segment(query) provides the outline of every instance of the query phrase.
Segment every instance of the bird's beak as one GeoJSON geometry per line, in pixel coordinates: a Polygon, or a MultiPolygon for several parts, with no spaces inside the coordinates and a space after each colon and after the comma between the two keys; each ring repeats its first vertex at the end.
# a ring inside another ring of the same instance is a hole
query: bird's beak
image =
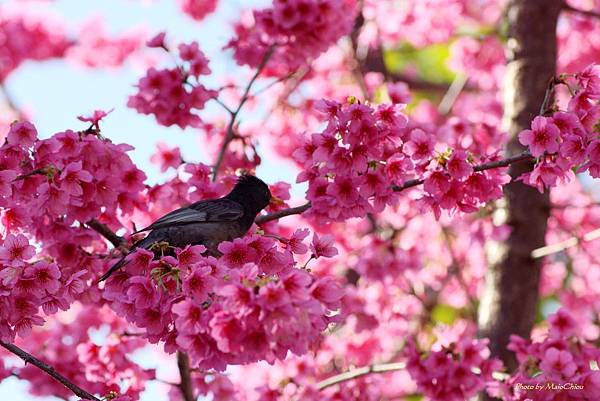
{"type": "Polygon", "coordinates": [[[281,199],[275,196],[272,196],[270,200],[270,203],[274,205],[280,206],[284,204],[284,201],[281,199]]]}

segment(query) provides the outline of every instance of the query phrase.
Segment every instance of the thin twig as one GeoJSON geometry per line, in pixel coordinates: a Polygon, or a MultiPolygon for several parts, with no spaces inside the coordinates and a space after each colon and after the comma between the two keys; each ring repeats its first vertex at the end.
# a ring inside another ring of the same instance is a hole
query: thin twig
{"type": "Polygon", "coordinates": [[[531,256],[533,259],[539,258],[560,252],[584,242],[589,242],[600,238],[600,228],[591,231],[585,234],[581,237],[573,236],[563,241],[553,244],[547,245],[543,247],[538,248],[532,251],[531,256]]]}
{"type": "Polygon", "coordinates": [[[179,387],[184,397],[185,401],[195,401],[193,393],[193,387],[192,383],[189,358],[187,354],[177,350],[177,363],[181,379],[179,387]]]}
{"type": "Polygon", "coordinates": [[[101,400],[73,383],[68,379],[59,373],[52,367],[45,363],[13,344],[4,342],[0,340],[0,345],[20,358],[27,364],[28,363],[35,366],[43,371],[69,389],[77,396],[82,399],[97,401],[101,400]]]}
{"type": "Polygon", "coordinates": [[[11,94],[9,93],[4,84],[0,84],[0,92],[3,96],[8,107],[16,113],[19,119],[25,118],[24,117],[24,115],[19,107],[18,107],[11,94]]]}
{"type": "Polygon", "coordinates": [[[271,46],[265,54],[261,62],[258,66],[255,73],[252,77],[247,85],[236,109],[230,113],[230,120],[227,128],[226,135],[217,158],[214,168],[212,180],[215,181],[224,158],[225,154],[230,143],[235,137],[234,129],[237,117],[244,105],[250,97],[250,90],[272,56],[276,46],[271,46]]]}
{"type": "Polygon", "coordinates": [[[584,10],[576,8],[572,6],[565,2],[562,8],[566,11],[584,16],[595,18],[600,18],[600,12],[595,10],[584,10]]]}
{"type": "MultiPolygon", "coordinates": [[[[507,167],[511,164],[526,160],[532,159],[534,157],[527,150],[517,155],[509,157],[505,159],[481,164],[473,167],[474,172],[478,172],[488,170],[496,168],[507,167]]],[[[423,178],[419,178],[406,181],[400,185],[396,185],[392,186],[392,189],[397,192],[403,191],[403,190],[423,184],[424,180],[423,178]]]]}
{"type": "Polygon", "coordinates": [[[286,209],[271,213],[266,215],[258,216],[255,221],[256,224],[261,224],[284,217],[297,214],[301,214],[307,210],[311,207],[311,202],[306,203],[306,204],[296,207],[286,209]]]}
{"type": "Polygon", "coordinates": [[[91,219],[85,224],[97,232],[113,244],[114,247],[117,248],[128,243],[125,239],[119,236],[115,233],[106,225],[102,223],[95,219],[91,219]]]}
{"type": "Polygon", "coordinates": [[[252,94],[252,97],[255,97],[259,95],[268,90],[274,86],[278,84],[286,81],[291,78],[296,74],[298,70],[296,70],[292,72],[273,81],[261,88],[252,94]]]}
{"type": "MultiPolygon", "coordinates": [[[[533,156],[527,151],[520,153],[520,154],[503,159],[474,166],[473,171],[478,172],[496,168],[507,167],[510,165],[521,161],[533,159],[533,156]]],[[[254,221],[258,224],[261,224],[284,217],[297,214],[301,214],[310,208],[311,206],[310,202],[309,202],[301,206],[286,209],[265,215],[260,216],[254,221]]],[[[400,185],[392,185],[392,190],[396,192],[400,192],[406,189],[418,186],[424,183],[424,178],[419,178],[417,179],[408,180],[400,185]]]]}
{"type": "Polygon", "coordinates": [[[233,110],[217,97],[214,97],[213,100],[214,100],[221,106],[230,114],[233,114],[233,110]]]}
{"type": "Polygon", "coordinates": [[[553,112],[553,108],[550,104],[554,99],[554,91],[556,86],[564,83],[562,80],[556,77],[553,77],[549,80],[542,104],[540,108],[539,114],[542,116],[547,116],[553,112]]]}
{"type": "MultiPolygon", "coordinates": [[[[441,225],[441,230],[445,241],[451,258],[451,265],[446,275],[450,276],[455,275],[459,284],[466,296],[470,305],[472,306],[476,304],[476,299],[471,295],[467,284],[462,274],[459,264],[458,258],[454,249],[452,241],[452,236],[449,227],[441,225]]],[[[439,292],[441,293],[442,288],[439,292]]]]}
{"type": "Polygon", "coordinates": [[[376,364],[355,369],[333,376],[317,383],[316,387],[318,390],[322,390],[328,387],[363,376],[373,373],[382,373],[402,370],[406,368],[406,364],[403,362],[392,363],[376,364]]]}
{"type": "Polygon", "coordinates": [[[444,115],[448,115],[451,111],[457,99],[462,91],[465,87],[468,81],[468,77],[463,74],[458,74],[455,78],[437,107],[440,114],[444,115]]]}
{"type": "Polygon", "coordinates": [[[577,209],[586,209],[600,206],[600,202],[592,202],[594,203],[582,204],[552,204],[551,207],[553,209],[572,209],[570,208],[577,209]]]}

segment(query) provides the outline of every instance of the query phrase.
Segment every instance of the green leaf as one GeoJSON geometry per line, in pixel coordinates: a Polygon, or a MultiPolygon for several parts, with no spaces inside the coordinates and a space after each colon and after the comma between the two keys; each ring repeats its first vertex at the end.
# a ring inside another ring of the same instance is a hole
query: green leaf
{"type": "Polygon", "coordinates": [[[431,315],[432,320],[437,323],[442,323],[450,325],[459,317],[459,310],[449,305],[443,304],[438,304],[433,308],[431,315]]]}
{"type": "Polygon", "coordinates": [[[399,73],[403,71],[409,66],[415,68],[419,77],[426,81],[436,83],[451,83],[454,79],[456,74],[448,68],[447,64],[450,53],[450,43],[432,45],[421,48],[416,48],[409,44],[405,43],[394,49],[384,51],[384,63],[389,71],[399,73]]]}

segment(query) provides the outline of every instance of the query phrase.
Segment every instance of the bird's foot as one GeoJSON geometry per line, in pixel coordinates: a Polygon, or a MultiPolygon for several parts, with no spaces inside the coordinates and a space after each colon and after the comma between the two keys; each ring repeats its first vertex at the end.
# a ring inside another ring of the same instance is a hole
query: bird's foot
{"type": "Polygon", "coordinates": [[[171,248],[170,244],[166,241],[160,241],[154,243],[150,245],[149,250],[156,253],[158,252],[162,255],[171,248]]]}

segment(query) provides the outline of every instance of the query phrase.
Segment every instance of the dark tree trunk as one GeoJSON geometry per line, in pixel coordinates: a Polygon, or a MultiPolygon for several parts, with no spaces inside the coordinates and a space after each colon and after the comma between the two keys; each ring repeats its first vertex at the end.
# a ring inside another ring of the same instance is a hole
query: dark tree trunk
{"type": "MultiPolygon", "coordinates": [[[[481,337],[490,337],[490,346],[493,355],[501,358],[511,371],[515,368],[515,355],[506,349],[511,333],[528,337],[535,319],[537,304],[539,299],[540,261],[531,257],[531,251],[544,245],[547,222],[550,210],[548,193],[542,194],[533,188],[514,181],[505,187],[505,220],[512,230],[510,237],[491,254],[492,264],[486,277],[486,284],[479,311],[479,324],[481,337]]],[[[514,0],[509,2],[506,16],[508,25],[508,64],[504,92],[504,128],[511,138],[506,151],[507,156],[522,152],[524,148],[518,141],[518,133],[530,127],[531,120],[539,114],[549,80],[556,75],[556,26],[562,0],[514,0]]],[[[512,165],[509,171],[513,179],[532,169],[532,162],[521,162],[512,165]]]]}

